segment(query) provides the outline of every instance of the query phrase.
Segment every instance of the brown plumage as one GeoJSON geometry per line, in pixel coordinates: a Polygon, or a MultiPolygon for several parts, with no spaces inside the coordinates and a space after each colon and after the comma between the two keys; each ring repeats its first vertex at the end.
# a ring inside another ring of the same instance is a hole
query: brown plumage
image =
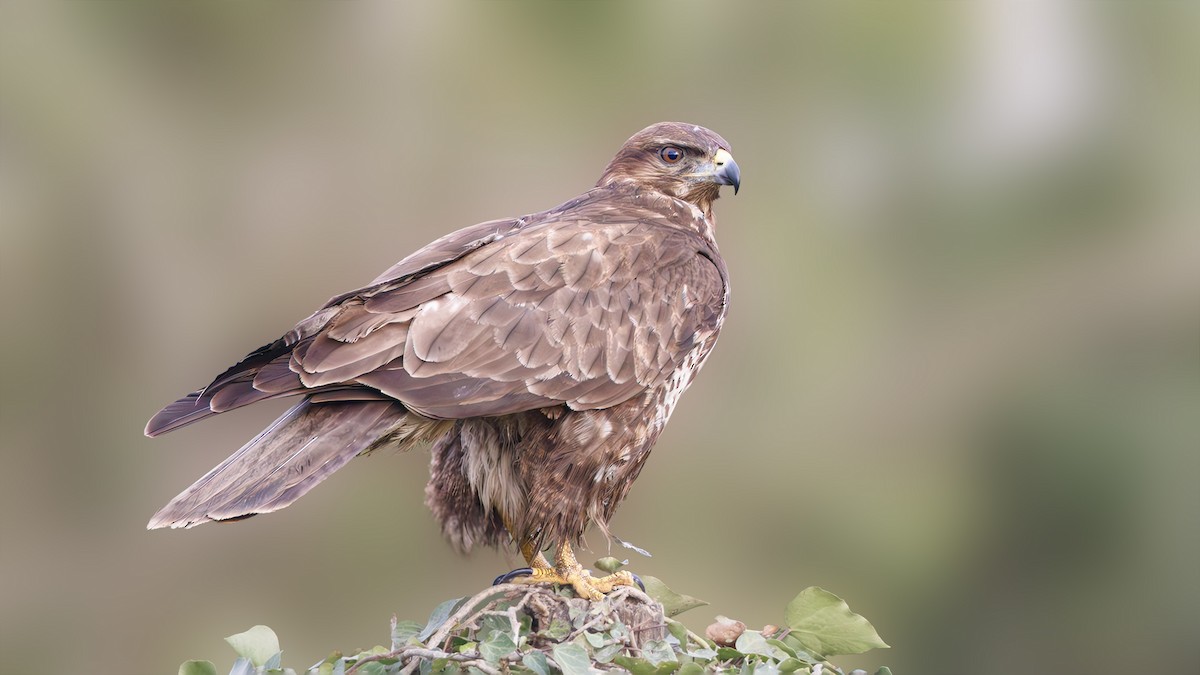
{"type": "Polygon", "coordinates": [[[282,337],[252,352],[205,387],[163,408],[146,426],[150,437],[256,401],[285,396],[303,397],[296,406],[159,511],[148,527],[186,527],[273,511],[287,506],[354,457],[384,446],[406,448],[432,442],[432,467],[425,499],[450,541],[459,549],[515,542],[528,552],[550,544],[578,540],[591,523],[603,527],[627,492],[680,397],[711,350],[725,316],[729,291],[725,266],[715,244],[712,205],[722,184],[739,187],[740,175],[723,138],[702,127],[662,122],[633,135],[610,163],[596,187],[555,208],[523,217],[481,223],[442,237],[392,267],[366,287],[337,296],[282,337]]]}

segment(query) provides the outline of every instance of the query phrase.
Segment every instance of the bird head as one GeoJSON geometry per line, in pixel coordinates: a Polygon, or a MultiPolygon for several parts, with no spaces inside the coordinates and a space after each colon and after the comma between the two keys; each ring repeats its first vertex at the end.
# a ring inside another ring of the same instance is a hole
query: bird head
{"type": "Polygon", "coordinates": [[[597,185],[604,186],[620,182],[631,182],[694,204],[706,213],[711,213],[711,203],[718,198],[721,185],[732,185],[736,194],[740,186],[740,171],[730,152],[728,142],[713,131],[696,125],[676,122],[662,122],[650,126],[638,132],[627,141],[609,164],[597,185]]]}

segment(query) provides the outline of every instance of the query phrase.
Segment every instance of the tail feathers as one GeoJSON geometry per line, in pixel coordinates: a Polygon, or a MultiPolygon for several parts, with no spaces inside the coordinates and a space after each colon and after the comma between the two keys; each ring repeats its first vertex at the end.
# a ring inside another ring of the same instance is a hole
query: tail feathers
{"type": "MultiPolygon", "coordinates": [[[[401,404],[391,401],[344,401],[315,403],[306,399],[286,412],[266,429],[161,509],[148,523],[148,529],[190,527],[207,522],[241,518],[260,513],[272,512],[286,507],[359,454],[372,449],[378,442],[411,435],[424,436],[425,426],[406,419],[410,414],[401,404]]],[[[211,414],[206,406],[196,412],[211,414]]]]}

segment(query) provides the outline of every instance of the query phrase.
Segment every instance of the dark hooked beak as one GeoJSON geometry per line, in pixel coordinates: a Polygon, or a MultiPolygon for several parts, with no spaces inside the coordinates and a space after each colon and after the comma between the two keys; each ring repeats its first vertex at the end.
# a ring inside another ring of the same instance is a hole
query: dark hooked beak
{"type": "Polygon", "coordinates": [[[740,169],[729,152],[723,149],[719,149],[715,154],[713,159],[714,171],[714,180],[718,185],[733,185],[735,196],[740,188],[740,169]]]}

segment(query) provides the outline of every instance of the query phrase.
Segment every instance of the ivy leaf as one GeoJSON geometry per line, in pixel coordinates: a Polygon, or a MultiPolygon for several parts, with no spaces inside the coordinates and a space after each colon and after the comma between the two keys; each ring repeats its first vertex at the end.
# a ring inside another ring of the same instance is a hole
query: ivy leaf
{"type": "Polygon", "coordinates": [[[735,644],[736,650],[744,654],[752,654],[762,656],[770,659],[781,660],[788,658],[789,654],[769,644],[759,631],[747,630],[738,637],[735,644]]]}
{"type": "Polygon", "coordinates": [[[809,665],[796,658],[789,657],[778,664],[778,669],[780,673],[791,673],[806,667],[809,665]]]}
{"type": "Polygon", "coordinates": [[[677,659],[671,646],[664,641],[658,640],[650,640],[643,645],[642,650],[642,656],[657,668],[665,663],[676,662],[677,659]]]}
{"type": "Polygon", "coordinates": [[[788,645],[778,639],[770,638],[766,638],[765,640],[767,644],[779,649],[783,651],[789,658],[799,658],[798,652],[788,645]]]}
{"type": "Polygon", "coordinates": [[[556,641],[563,639],[570,633],[572,629],[571,624],[557,617],[552,620],[551,625],[541,632],[547,637],[556,641]]]}
{"type": "Polygon", "coordinates": [[[625,649],[623,644],[618,643],[616,644],[610,644],[596,649],[593,654],[593,659],[599,663],[609,663],[615,657],[625,649]]]}
{"type": "Polygon", "coordinates": [[[598,559],[593,565],[597,570],[610,574],[615,573],[623,567],[629,564],[629,560],[620,560],[614,557],[609,556],[598,559]]]}
{"type": "Polygon", "coordinates": [[[721,661],[731,661],[744,659],[745,655],[735,649],[727,647],[721,647],[716,650],[716,658],[721,661]]]}
{"type": "Polygon", "coordinates": [[[594,649],[598,649],[604,646],[608,642],[608,638],[604,634],[587,632],[584,633],[584,637],[590,646],[594,649]]]}
{"type": "Polygon", "coordinates": [[[585,606],[581,607],[576,604],[568,604],[568,615],[574,628],[581,628],[586,623],[588,618],[589,608],[585,606]]]}
{"type": "Polygon", "coordinates": [[[678,675],[703,675],[705,671],[703,667],[693,662],[682,665],[680,669],[677,671],[678,675]]]}
{"type": "Polygon", "coordinates": [[[502,632],[514,638],[517,637],[512,634],[512,626],[507,616],[497,615],[488,615],[483,617],[480,623],[480,632],[485,635],[492,631],[502,632]]]}
{"type": "Polygon", "coordinates": [[[278,637],[268,626],[256,625],[247,631],[224,638],[239,656],[247,659],[256,667],[265,665],[274,656],[280,652],[278,637]]]}
{"type": "Polygon", "coordinates": [[[406,645],[420,634],[423,628],[422,624],[418,622],[409,620],[396,622],[392,629],[392,633],[391,637],[393,650],[397,649],[406,645]]]}
{"type": "Polygon", "coordinates": [[[550,675],[550,668],[545,654],[539,651],[532,651],[525,654],[522,659],[522,664],[537,675],[550,675]]]}
{"type": "Polygon", "coordinates": [[[666,622],[667,628],[670,634],[678,640],[681,645],[686,645],[688,640],[687,627],[683,624],[675,620],[667,618],[666,622]]]}
{"type": "Polygon", "coordinates": [[[673,617],[691,609],[709,604],[708,602],[686,595],[680,594],[670,589],[660,580],[652,576],[643,576],[642,580],[648,595],[661,604],[667,617],[673,617]]]}
{"type": "Polygon", "coordinates": [[[505,632],[497,631],[493,631],[488,638],[479,644],[479,650],[484,659],[490,663],[499,664],[503,658],[515,650],[516,646],[509,634],[505,632]]]}
{"type": "Polygon", "coordinates": [[[217,675],[217,671],[215,666],[212,662],[205,660],[189,660],[180,665],[177,675],[217,675]]]}
{"type": "Polygon", "coordinates": [[[613,659],[613,663],[627,670],[633,675],[653,675],[657,672],[657,667],[645,659],[626,655],[620,655],[613,659]]]}
{"type": "Polygon", "coordinates": [[[583,647],[572,642],[570,643],[557,644],[553,648],[553,655],[564,675],[592,675],[591,660],[583,647]]]}
{"type": "Polygon", "coordinates": [[[841,598],[818,587],[810,587],[805,589],[788,604],[785,614],[786,621],[791,630],[790,636],[795,638],[806,650],[825,657],[842,654],[859,654],[875,648],[889,647],[865,618],[851,611],[846,603],[841,598]]]}
{"type": "Polygon", "coordinates": [[[446,621],[458,605],[465,598],[459,598],[448,600],[438,605],[433,611],[423,630],[418,634],[418,640],[423,642],[433,635],[446,621]]]}

